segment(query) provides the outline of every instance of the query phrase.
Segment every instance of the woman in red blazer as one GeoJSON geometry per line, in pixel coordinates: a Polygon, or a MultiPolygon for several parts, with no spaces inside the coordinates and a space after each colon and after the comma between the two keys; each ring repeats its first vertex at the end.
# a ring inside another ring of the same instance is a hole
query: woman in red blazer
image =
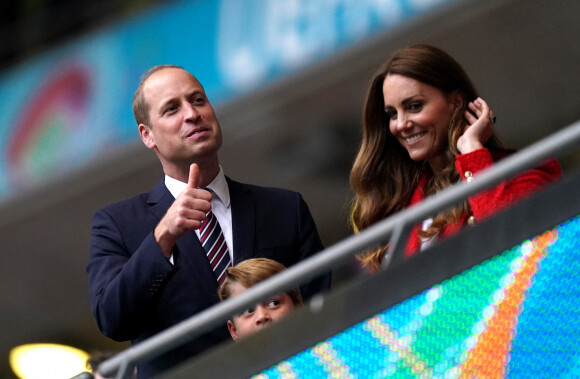
{"type": "MultiPolygon", "coordinates": [[[[363,140],[351,172],[350,182],[355,194],[351,216],[352,225],[356,233],[370,225],[462,180],[473,181],[479,172],[511,152],[501,145],[492,128],[496,119],[488,104],[479,97],[473,84],[460,65],[448,54],[430,45],[416,44],[397,51],[374,77],[368,92],[363,115],[363,140]]],[[[452,234],[467,224],[471,225],[561,176],[560,165],[554,159],[538,168],[530,170],[485,192],[471,197],[454,208],[440,213],[413,228],[404,255],[410,256],[439,238],[452,234]]],[[[364,266],[376,270],[380,265],[387,247],[381,247],[363,254],[359,257],[364,266]]]]}

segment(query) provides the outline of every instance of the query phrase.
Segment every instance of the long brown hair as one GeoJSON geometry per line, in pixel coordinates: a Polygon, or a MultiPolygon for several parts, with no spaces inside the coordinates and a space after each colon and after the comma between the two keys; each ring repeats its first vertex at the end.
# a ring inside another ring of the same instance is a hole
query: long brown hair
{"type": "MultiPolygon", "coordinates": [[[[435,47],[425,44],[415,44],[395,52],[382,68],[375,74],[368,91],[363,111],[363,129],[362,142],[350,175],[350,183],[355,194],[351,214],[352,228],[357,232],[405,208],[408,203],[423,174],[430,178],[426,196],[460,181],[460,176],[454,166],[454,161],[459,152],[456,146],[466,124],[463,115],[469,103],[478,97],[477,90],[461,66],[450,55],[435,47]],[[439,172],[433,173],[427,163],[413,161],[406,150],[389,131],[389,120],[384,109],[383,82],[388,74],[396,74],[411,78],[436,88],[446,95],[458,90],[463,97],[463,103],[449,121],[447,148],[445,154],[445,168],[439,172]]],[[[420,236],[430,237],[438,233],[447,224],[459,220],[464,213],[469,212],[469,205],[465,202],[452,210],[440,213],[434,219],[432,226],[420,236]]],[[[375,269],[379,267],[384,255],[385,247],[381,247],[362,254],[358,257],[364,265],[375,269]]],[[[485,145],[491,150],[502,150],[499,141],[494,134],[485,145]]]]}

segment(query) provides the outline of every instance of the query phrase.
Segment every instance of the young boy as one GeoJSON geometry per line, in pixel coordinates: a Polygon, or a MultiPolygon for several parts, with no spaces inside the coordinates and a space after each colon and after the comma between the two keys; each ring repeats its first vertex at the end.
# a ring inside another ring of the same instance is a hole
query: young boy
{"type": "MultiPolygon", "coordinates": [[[[272,322],[280,320],[297,308],[302,306],[302,300],[299,289],[297,288],[280,295],[274,296],[252,308],[249,308],[237,315],[227,322],[228,329],[232,337],[235,341],[253,333],[267,326],[272,322]]],[[[226,277],[218,291],[219,299],[223,301],[233,296],[239,295],[257,283],[262,281],[284,270],[285,266],[273,260],[265,258],[255,258],[241,262],[235,266],[227,269],[226,277]]]]}

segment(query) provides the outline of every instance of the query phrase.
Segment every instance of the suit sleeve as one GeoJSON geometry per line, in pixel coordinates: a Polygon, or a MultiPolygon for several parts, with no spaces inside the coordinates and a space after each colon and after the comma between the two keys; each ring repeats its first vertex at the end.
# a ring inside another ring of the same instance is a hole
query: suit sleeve
{"type": "MultiPolygon", "coordinates": [[[[324,248],[320,238],[313,218],[306,203],[301,195],[297,193],[297,207],[299,215],[300,256],[300,260],[305,259],[323,250],[324,248]]],[[[330,288],[331,278],[331,273],[327,273],[314,279],[301,287],[302,294],[305,300],[306,300],[313,296],[314,294],[324,292],[330,288]]]]}
{"type": "Polygon", "coordinates": [[[127,233],[123,233],[123,229],[116,221],[112,214],[106,210],[98,210],[94,216],[90,242],[90,254],[87,269],[89,276],[89,282],[92,312],[102,333],[115,340],[120,341],[132,339],[138,336],[153,313],[159,293],[167,280],[173,272],[173,267],[162,255],[151,231],[144,234],[142,241],[135,251],[130,251],[126,243],[127,233]]]}
{"type": "MultiPolygon", "coordinates": [[[[561,169],[558,163],[555,159],[551,159],[540,166],[536,168],[528,170],[509,180],[501,183],[497,186],[471,197],[468,199],[475,221],[481,220],[489,216],[527,196],[537,191],[550,182],[559,179],[562,174],[561,169]]],[[[489,150],[482,148],[467,154],[459,155],[456,158],[455,166],[464,181],[471,180],[475,180],[478,173],[493,165],[494,160],[489,150]]]]}

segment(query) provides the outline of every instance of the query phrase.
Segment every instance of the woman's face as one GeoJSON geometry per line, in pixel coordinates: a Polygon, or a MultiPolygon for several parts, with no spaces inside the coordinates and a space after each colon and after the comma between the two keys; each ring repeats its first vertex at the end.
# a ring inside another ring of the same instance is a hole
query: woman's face
{"type": "Polygon", "coordinates": [[[451,118],[454,112],[461,104],[461,97],[457,92],[447,95],[436,88],[405,76],[388,74],[383,83],[384,108],[389,120],[389,131],[408,152],[411,159],[415,161],[428,161],[433,170],[439,169],[447,144],[447,133],[451,118]]]}

